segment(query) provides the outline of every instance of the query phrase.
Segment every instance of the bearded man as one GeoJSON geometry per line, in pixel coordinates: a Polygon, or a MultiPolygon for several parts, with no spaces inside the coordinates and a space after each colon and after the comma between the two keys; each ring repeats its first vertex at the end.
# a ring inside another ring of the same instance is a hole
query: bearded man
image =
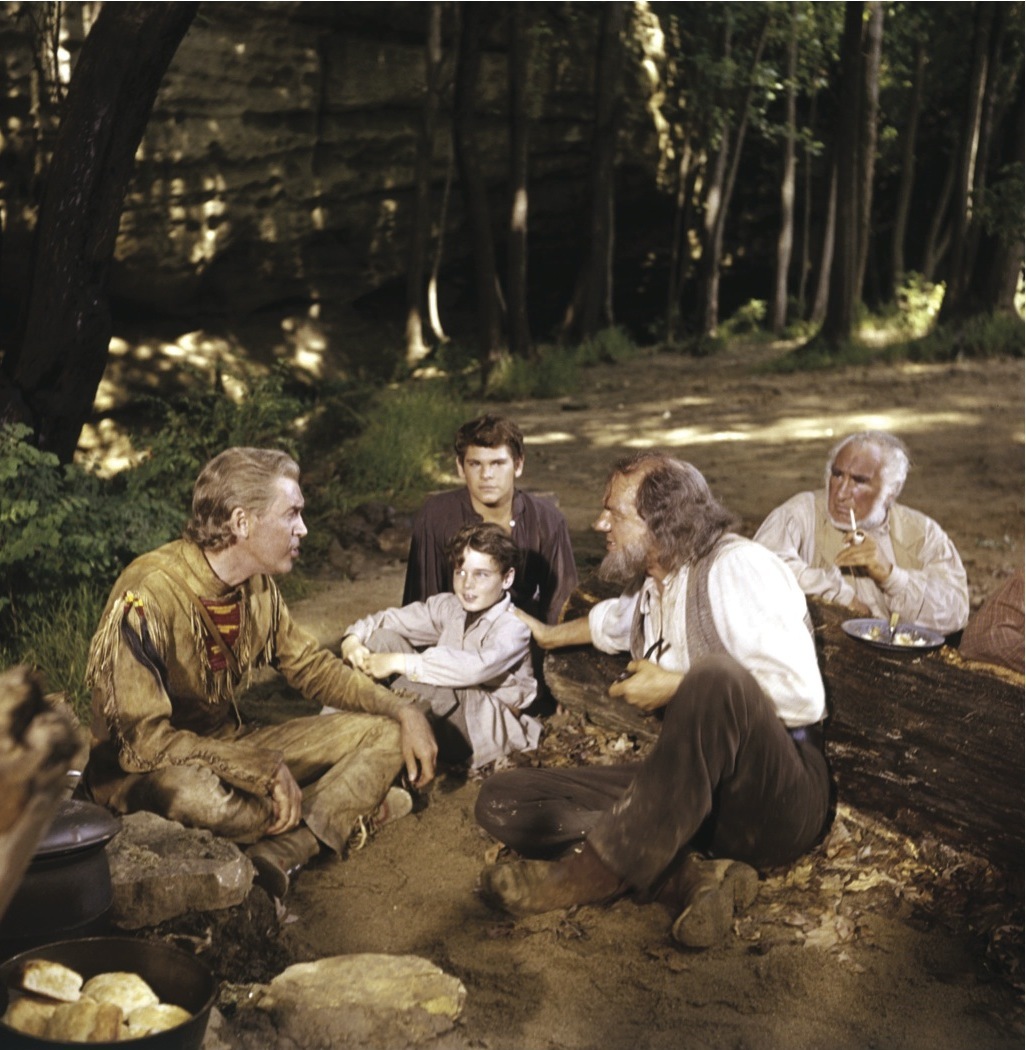
{"type": "Polygon", "coordinates": [[[827,462],[824,491],[799,493],[769,514],[754,539],[778,554],[792,570],[804,594],[850,607],[857,615],[887,619],[895,612],[901,621],[919,624],[947,635],[963,629],[968,621],[969,601],[966,573],[954,544],[934,520],[897,502],[911,465],[908,451],[901,439],[883,431],[864,431],[847,436],[830,452],[827,462]]]}
{"type": "Polygon", "coordinates": [[[687,947],[710,947],[728,934],[736,909],[751,903],[758,889],[757,867],[788,864],[815,844],[829,823],[831,787],[820,728],[826,705],[803,594],[785,565],[764,548],[731,532],[735,518],[715,499],[698,469],[661,452],[643,452],[615,465],[595,529],[607,535],[602,575],[627,585],[621,597],[597,603],[586,617],[551,626],[521,614],[542,648],[591,643],[603,652],[630,651],[628,674],[608,691],[644,711],[663,711],[661,733],[645,761],[620,766],[559,769],[520,769],[496,774],[483,783],[476,809],[477,821],[496,838],[530,859],[493,865],[482,872],[480,890],[484,900],[517,916],[606,901],[631,892],[643,900],[659,899],[674,910],[673,938],[687,947]]]}

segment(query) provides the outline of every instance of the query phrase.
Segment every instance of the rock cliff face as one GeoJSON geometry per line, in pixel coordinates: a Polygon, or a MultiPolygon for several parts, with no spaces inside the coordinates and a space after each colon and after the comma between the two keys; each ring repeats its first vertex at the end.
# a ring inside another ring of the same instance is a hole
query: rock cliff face
{"type": "MultiPolygon", "coordinates": [[[[288,302],[352,304],[402,279],[406,266],[417,130],[423,115],[427,4],[269,3],[203,3],[165,78],[137,162],[120,229],[111,292],[125,303],[170,313],[243,313],[288,302]]],[[[537,41],[532,81],[531,176],[532,249],[537,260],[572,271],[579,255],[589,161],[591,102],[598,5],[562,5],[563,30],[549,22],[537,41]]],[[[506,122],[507,68],[502,24],[496,24],[483,54],[478,105],[483,167],[492,192],[501,266],[508,142],[506,122]]],[[[445,259],[456,272],[468,256],[458,184],[454,183],[445,224],[445,259]]],[[[654,168],[654,134],[641,117],[623,136],[629,171],[654,168]]],[[[431,188],[435,214],[440,217],[450,154],[447,112],[442,113],[436,138],[431,188]]],[[[445,42],[451,68],[453,41],[450,24],[445,42]]],[[[19,79],[8,60],[7,80],[19,79]]],[[[22,56],[18,77],[30,68],[22,56]]]]}

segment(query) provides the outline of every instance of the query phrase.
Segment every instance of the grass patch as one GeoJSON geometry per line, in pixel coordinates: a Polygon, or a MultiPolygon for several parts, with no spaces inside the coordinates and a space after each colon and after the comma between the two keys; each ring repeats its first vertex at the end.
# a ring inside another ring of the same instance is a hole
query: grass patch
{"type": "Polygon", "coordinates": [[[0,647],[0,660],[5,667],[18,663],[26,663],[41,674],[47,691],[64,693],[80,721],[88,725],[90,700],[84,681],[89,645],[107,598],[107,588],[81,582],[72,589],[57,593],[45,617],[38,612],[31,613],[19,626],[11,640],[0,647]]]}
{"type": "Polygon", "coordinates": [[[463,420],[464,407],[462,402],[439,384],[420,384],[412,386],[393,387],[380,392],[366,411],[361,432],[343,448],[339,475],[345,487],[352,495],[345,501],[349,504],[375,497],[393,497],[430,487],[437,477],[439,456],[451,448],[453,435],[463,420]]]}

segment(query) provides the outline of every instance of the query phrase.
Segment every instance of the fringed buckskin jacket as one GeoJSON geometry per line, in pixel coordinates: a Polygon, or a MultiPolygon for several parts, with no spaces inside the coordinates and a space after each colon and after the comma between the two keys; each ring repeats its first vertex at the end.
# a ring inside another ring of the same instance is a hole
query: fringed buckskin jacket
{"type": "Polygon", "coordinates": [[[92,692],[92,740],[87,782],[95,800],[104,804],[124,774],[148,772],[178,764],[204,764],[236,788],[262,795],[268,793],[282,754],[246,742],[234,694],[254,669],[271,665],[308,698],[337,708],[393,716],[407,703],[341,661],[293,622],[273,579],[258,574],[237,587],[226,586],[211,569],[200,547],[181,539],[136,558],[117,580],[91,644],[85,677],[92,692]],[[204,604],[239,666],[236,674],[183,587],[187,587],[204,604]]]}

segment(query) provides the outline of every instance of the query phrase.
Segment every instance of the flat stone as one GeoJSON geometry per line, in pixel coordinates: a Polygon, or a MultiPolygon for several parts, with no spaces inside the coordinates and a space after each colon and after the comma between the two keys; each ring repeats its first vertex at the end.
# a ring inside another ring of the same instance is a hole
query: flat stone
{"type": "Polygon", "coordinates": [[[279,1045],[300,1046],[307,1050],[331,1050],[342,1047],[363,1047],[384,1050],[421,1043],[448,1031],[461,1014],[467,993],[462,983],[427,960],[414,956],[392,956],[384,954],[360,954],[334,957],[293,965],[274,978],[269,985],[256,987],[252,1002],[273,1021],[279,1045]]]}
{"type": "Polygon", "coordinates": [[[155,926],[167,920],[192,911],[206,912],[229,908],[241,903],[250,891],[254,874],[253,866],[236,845],[205,830],[191,829],[148,812],[139,812],[122,818],[122,828],[107,847],[113,890],[112,922],[121,928],[132,929],[155,926]]]}

